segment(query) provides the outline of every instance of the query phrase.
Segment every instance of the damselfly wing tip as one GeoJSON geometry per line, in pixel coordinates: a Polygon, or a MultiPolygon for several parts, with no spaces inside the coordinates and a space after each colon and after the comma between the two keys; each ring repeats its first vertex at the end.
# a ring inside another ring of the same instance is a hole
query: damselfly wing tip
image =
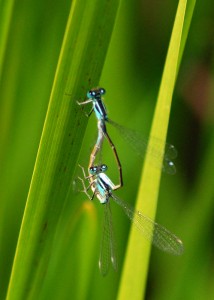
{"type": "Polygon", "coordinates": [[[111,256],[111,260],[114,270],[117,271],[118,269],[117,261],[116,257],[111,256]]]}
{"type": "Polygon", "coordinates": [[[163,161],[163,166],[162,168],[164,172],[170,175],[175,175],[176,173],[176,169],[175,165],[172,161],[166,160],[163,161]]]}
{"type": "Polygon", "coordinates": [[[99,269],[102,276],[105,277],[106,276],[108,272],[108,268],[104,268],[104,267],[100,259],[99,260],[99,264],[98,262],[99,266],[99,269]]]}

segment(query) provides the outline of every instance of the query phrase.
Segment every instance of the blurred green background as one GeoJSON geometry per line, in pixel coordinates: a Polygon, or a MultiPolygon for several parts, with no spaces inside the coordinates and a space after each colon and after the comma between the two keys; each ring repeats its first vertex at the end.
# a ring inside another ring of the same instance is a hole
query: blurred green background
{"type": "MultiPolygon", "coordinates": [[[[147,286],[146,299],[214,299],[213,276],[214,263],[212,231],[213,223],[214,187],[212,175],[214,167],[214,145],[213,120],[214,116],[213,93],[213,33],[214,29],[213,18],[214,7],[211,0],[196,3],[191,26],[174,93],[168,136],[168,141],[177,147],[178,153],[176,164],[178,173],[174,176],[162,175],[157,220],[179,236],[184,242],[185,252],[182,257],[172,257],[153,248],[147,286]]],[[[59,1],[22,1],[14,1],[7,43],[1,68],[0,111],[0,299],[5,299],[6,292],[22,217],[38,148],[67,19],[71,3],[67,0],[59,1]]],[[[100,83],[107,90],[105,101],[111,119],[127,127],[143,131],[146,136],[149,132],[169,41],[177,7],[177,1],[122,1],[100,83]]],[[[96,202],[92,203],[82,194],[75,195],[71,189],[56,235],[49,266],[41,291],[41,299],[101,299],[115,299],[117,294],[130,224],[119,208],[113,204],[112,207],[119,260],[119,269],[117,273],[111,270],[106,278],[102,278],[99,272],[98,265],[102,218],[102,207],[96,202]],[[76,259],[82,253],[81,261],[76,259]]],[[[124,188],[117,194],[128,202],[134,203],[142,166],[142,162],[118,136],[114,129],[108,128],[113,140],[117,142],[117,146],[124,170],[124,188]]],[[[86,167],[90,152],[96,137],[96,123],[93,115],[89,122],[81,153],[78,162],[86,167]]],[[[105,158],[110,165],[112,158],[112,152],[104,148],[105,158]]],[[[116,170],[112,169],[113,182],[117,180],[116,170]]]]}

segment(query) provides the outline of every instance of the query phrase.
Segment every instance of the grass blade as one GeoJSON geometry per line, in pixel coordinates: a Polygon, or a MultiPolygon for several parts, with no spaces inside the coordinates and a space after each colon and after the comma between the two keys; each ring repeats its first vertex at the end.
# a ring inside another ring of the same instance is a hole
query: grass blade
{"type": "MultiPolygon", "coordinates": [[[[176,76],[178,71],[179,55],[187,1],[185,0],[180,0],[177,11],[168,51],[159,92],[153,123],[151,131],[151,136],[157,137],[163,141],[163,145],[159,145],[159,151],[162,152],[166,138],[173,91],[174,89],[176,76]]],[[[133,228],[132,228],[129,240],[119,292],[118,299],[142,299],[142,296],[145,292],[148,266],[151,246],[145,241],[140,239],[137,231],[133,228]]],[[[152,167],[150,154],[148,151],[146,157],[139,190],[137,204],[137,208],[147,215],[153,218],[155,217],[160,181],[160,171],[159,171],[152,167]]],[[[149,143],[149,147],[152,146],[152,138],[149,143]]]]}
{"type": "MultiPolygon", "coordinates": [[[[44,1],[36,2],[31,0],[22,5],[16,1],[13,10],[4,58],[4,66],[2,72],[0,94],[0,164],[1,170],[7,170],[7,172],[1,172],[0,177],[0,276],[0,299],[5,299],[19,232],[22,218],[34,165],[45,116],[47,110],[48,98],[50,93],[63,36],[65,31],[66,19],[63,13],[55,17],[55,8],[58,3],[54,3],[51,10],[44,9],[48,6],[44,1]],[[48,24],[39,34],[35,34],[34,28],[40,28],[41,22],[41,11],[44,11],[43,18],[48,24]],[[33,48],[32,45],[38,45],[33,48]]],[[[68,9],[61,3],[57,5],[68,14],[68,9]]]]}
{"type": "Polygon", "coordinates": [[[27,299],[32,287],[36,293],[30,298],[38,299],[44,275],[47,269],[51,246],[53,242],[55,231],[70,185],[72,174],[74,170],[83,135],[86,125],[86,119],[75,103],[77,99],[83,99],[88,88],[98,84],[115,19],[119,1],[106,1],[90,0],[82,1],[73,1],[63,44],[55,79],[50,102],[32,180],[22,224],[8,291],[7,299],[27,299]],[[41,279],[36,281],[37,288],[33,287],[34,276],[39,269],[41,279]],[[97,18],[101,10],[103,17],[97,18]],[[41,259],[46,256],[46,260],[41,259]]]}

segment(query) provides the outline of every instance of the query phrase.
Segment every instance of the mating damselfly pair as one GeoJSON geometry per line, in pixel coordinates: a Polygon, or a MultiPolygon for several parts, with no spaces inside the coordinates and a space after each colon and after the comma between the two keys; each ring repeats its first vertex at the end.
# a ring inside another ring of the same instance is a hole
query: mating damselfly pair
{"type": "MultiPolygon", "coordinates": [[[[176,149],[171,144],[165,144],[165,152],[160,152],[154,147],[149,147],[147,139],[143,138],[133,130],[126,129],[108,118],[107,111],[102,98],[105,93],[104,88],[97,88],[89,91],[87,94],[88,100],[81,102],[76,102],[80,105],[85,105],[92,102],[92,108],[88,115],[89,117],[94,110],[97,119],[98,137],[90,156],[87,176],[84,169],[81,165],[83,177],[78,177],[82,184],[84,193],[92,200],[96,197],[104,207],[104,216],[103,231],[100,255],[99,264],[100,270],[103,275],[107,274],[111,261],[115,271],[117,268],[117,262],[115,250],[115,245],[110,204],[111,199],[119,205],[128,217],[136,226],[147,240],[149,240],[153,245],[162,250],[171,254],[180,255],[183,253],[183,245],[180,239],[173,234],[161,225],[155,222],[139,211],[135,211],[130,205],[123,200],[117,197],[113,192],[123,186],[123,182],[122,167],[117,150],[113,142],[108,133],[106,123],[112,124],[127,141],[129,141],[133,148],[141,155],[149,151],[152,158],[152,162],[154,166],[160,168],[165,172],[169,174],[175,174],[176,170],[173,160],[177,155],[176,149]],[[119,178],[119,182],[116,186],[106,174],[107,168],[106,164],[101,163],[97,164],[95,162],[98,154],[101,150],[104,138],[106,138],[112,150],[118,167],[119,178]],[[88,181],[88,186],[86,186],[85,181],[88,181]],[[92,194],[88,193],[91,189],[92,194]]],[[[154,145],[162,142],[154,138],[154,145]]]]}

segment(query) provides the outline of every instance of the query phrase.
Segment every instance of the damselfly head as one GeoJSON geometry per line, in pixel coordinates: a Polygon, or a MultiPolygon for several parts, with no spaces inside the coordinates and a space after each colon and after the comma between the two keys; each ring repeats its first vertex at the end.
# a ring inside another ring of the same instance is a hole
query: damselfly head
{"type": "Polygon", "coordinates": [[[106,93],[105,89],[103,88],[94,88],[87,92],[87,97],[91,99],[94,99],[99,98],[106,93]]]}
{"type": "Polygon", "coordinates": [[[108,168],[107,165],[103,164],[95,167],[97,168],[96,172],[97,174],[101,173],[106,172],[108,168]]]}
{"type": "Polygon", "coordinates": [[[108,168],[107,165],[103,164],[98,166],[93,166],[89,168],[89,173],[92,175],[96,175],[100,173],[106,172],[108,168]]]}

